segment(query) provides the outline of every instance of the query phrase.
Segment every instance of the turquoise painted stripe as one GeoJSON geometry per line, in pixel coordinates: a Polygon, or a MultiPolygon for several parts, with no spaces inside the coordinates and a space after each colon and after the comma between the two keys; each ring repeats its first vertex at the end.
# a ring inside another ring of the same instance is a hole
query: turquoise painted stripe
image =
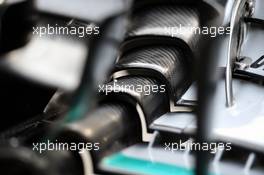
{"type": "MultiPolygon", "coordinates": [[[[155,163],[145,160],[138,159],[129,157],[122,154],[123,153],[119,153],[114,155],[113,155],[104,159],[103,161],[103,165],[110,168],[113,168],[136,174],[157,175],[194,175],[194,171],[193,170],[178,166],[161,163],[155,162],[155,163]]],[[[217,175],[215,174],[209,174],[212,175],[217,175]]]]}

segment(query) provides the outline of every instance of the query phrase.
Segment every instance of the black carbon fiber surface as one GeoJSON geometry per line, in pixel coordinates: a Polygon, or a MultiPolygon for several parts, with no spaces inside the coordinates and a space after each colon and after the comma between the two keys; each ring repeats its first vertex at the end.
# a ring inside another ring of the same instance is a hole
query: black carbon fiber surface
{"type": "Polygon", "coordinates": [[[134,8],[139,8],[143,6],[154,5],[166,4],[173,5],[171,4],[184,5],[182,4],[186,5],[190,5],[197,4],[201,3],[202,0],[135,0],[134,3],[134,8]]]}
{"type": "Polygon", "coordinates": [[[124,120],[127,118],[127,114],[132,113],[124,105],[118,104],[112,103],[114,104],[107,104],[103,105],[93,112],[88,116],[78,122],[71,124],[72,127],[77,129],[79,130],[93,128],[93,133],[89,132],[84,132],[85,136],[86,137],[95,141],[98,141],[101,137],[105,137],[106,132],[107,133],[111,133],[113,135],[120,135],[123,133],[115,133],[117,132],[125,130],[124,120]],[[108,127],[102,126],[106,124],[106,123],[111,127],[108,127]],[[104,128],[105,130],[104,132],[98,131],[100,130],[104,128]],[[112,131],[111,128],[116,128],[112,131]],[[109,122],[104,122],[106,121],[111,121],[109,122]],[[109,128],[109,131],[105,131],[108,130],[109,128]]]}
{"type": "Polygon", "coordinates": [[[188,66],[185,58],[180,50],[174,47],[170,46],[153,46],[151,47],[147,47],[134,50],[122,56],[116,65],[116,70],[125,70],[132,69],[137,71],[130,72],[132,73],[130,74],[146,75],[154,77],[163,80],[167,87],[171,100],[174,101],[180,97],[187,87],[189,81],[188,78],[188,66]]]}
{"type": "Polygon", "coordinates": [[[131,141],[135,140],[137,137],[141,137],[139,132],[140,130],[139,118],[135,108],[131,105],[123,103],[117,102],[112,102],[110,103],[105,103],[100,105],[99,107],[84,118],[76,122],[67,125],[65,129],[63,134],[70,133],[70,136],[74,136],[78,139],[84,140],[95,143],[100,143],[100,151],[105,151],[105,149],[109,147],[113,142],[114,139],[117,142],[126,137],[132,137],[131,141]]]}
{"type": "Polygon", "coordinates": [[[199,34],[195,34],[195,30],[192,29],[200,26],[199,14],[196,8],[191,6],[190,7],[173,5],[161,5],[157,6],[146,7],[139,9],[134,12],[130,28],[127,34],[127,39],[134,37],[154,36],[158,36],[169,37],[184,41],[194,52],[195,47],[199,38],[199,34]],[[174,31],[173,34],[169,31],[169,27],[171,29],[172,26],[174,31]]]}
{"type": "Polygon", "coordinates": [[[127,102],[134,104],[139,103],[144,113],[146,121],[148,125],[152,123],[154,119],[161,116],[163,114],[168,110],[169,106],[166,91],[164,92],[157,92],[149,91],[149,88],[155,86],[160,86],[161,84],[157,81],[155,79],[139,76],[126,76],[128,77],[124,77],[118,78],[115,82],[113,81],[105,85],[113,88],[109,89],[108,90],[109,94],[108,94],[111,98],[115,98],[127,102]],[[146,93],[146,90],[140,89],[141,87],[145,88],[147,87],[149,93],[146,93]]]}

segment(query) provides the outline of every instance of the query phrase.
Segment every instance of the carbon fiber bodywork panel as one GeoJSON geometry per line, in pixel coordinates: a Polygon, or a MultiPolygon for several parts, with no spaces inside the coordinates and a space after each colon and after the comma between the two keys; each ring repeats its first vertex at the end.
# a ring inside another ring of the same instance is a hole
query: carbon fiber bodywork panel
{"type": "Polygon", "coordinates": [[[137,75],[144,75],[154,77],[162,81],[166,86],[170,97],[170,101],[174,102],[178,100],[189,86],[190,79],[187,72],[188,68],[187,62],[184,57],[182,52],[174,47],[170,46],[155,46],[151,47],[147,47],[135,50],[131,52],[124,54],[116,64],[116,71],[125,70],[129,71],[130,74],[137,75]]]}
{"type": "Polygon", "coordinates": [[[124,136],[130,138],[135,138],[135,139],[130,140],[131,142],[125,142],[128,144],[135,140],[137,135],[140,130],[139,125],[136,119],[137,114],[135,109],[130,105],[123,103],[116,102],[116,103],[107,104],[102,104],[98,109],[90,113],[89,115],[82,119],[66,126],[62,135],[63,136],[69,134],[70,136],[74,135],[78,137],[76,138],[87,140],[85,141],[96,143],[100,143],[100,152],[104,151],[109,148],[110,145],[113,144],[112,140],[118,141],[119,140],[124,139],[124,136]],[[130,122],[130,125],[126,124],[130,122]],[[133,127],[133,132],[131,131],[133,127]]]}
{"type": "Polygon", "coordinates": [[[125,42],[123,47],[126,48],[126,47],[130,48],[134,46],[150,45],[158,43],[169,44],[169,43],[174,44],[185,49],[195,52],[196,45],[199,39],[199,35],[195,34],[195,30],[191,30],[190,27],[195,28],[200,26],[199,14],[195,7],[190,6],[186,7],[185,6],[167,5],[160,5],[158,6],[153,6],[145,8],[143,7],[135,11],[132,20],[131,25],[127,34],[126,42],[125,42]],[[173,34],[171,30],[174,30],[173,34]]]}
{"type": "Polygon", "coordinates": [[[116,79],[118,81],[113,81],[105,85],[112,88],[108,89],[105,89],[108,91],[108,95],[104,95],[108,98],[112,98],[128,102],[134,105],[139,104],[144,114],[147,126],[148,126],[158,117],[159,117],[167,111],[169,106],[166,92],[161,93],[157,92],[158,93],[153,93],[152,90],[149,94],[145,94],[145,92],[137,89],[137,87],[147,87],[160,86],[161,84],[157,81],[154,79],[146,77],[140,76],[126,76],[128,77],[123,77],[116,79]]]}

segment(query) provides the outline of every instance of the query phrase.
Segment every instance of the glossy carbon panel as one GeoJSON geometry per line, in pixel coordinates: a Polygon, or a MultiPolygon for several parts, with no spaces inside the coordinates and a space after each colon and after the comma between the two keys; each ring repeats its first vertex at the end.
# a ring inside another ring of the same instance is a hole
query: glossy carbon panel
{"type": "MultiPolygon", "coordinates": [[[[142,40],[144,36],[148,38],[157,36],[162,37],[165,37],[159,40],[173,39],[172,42],[181,42],[177,44],[180,45],[184,43],[194,52],[196,45],[199,38],[199,35],[195,33],[195,30],[191,30],[200,26],[199,14],[195,7],[190,6],[186,7],[187,6],[171,5],[160,5],[156,6],[144,7],[135,11],[132,20],[131,24],[130,29],[127,35],[127,40],[130,40],[140,36],[142,40]]],[[[143,44],[144,42],[137,40],[135,44],[143,44]]],[[[156,41],[159,38],[155,38],[156,41]]],[[[154,44],[152,42],[148,44],[154,44]]]]}
{"type": "Polygon", "coordinates": [[[125,77],[121,77],[105,85],[105,89],[108,93],[108,95],[104,95],[107,97],[122,100],[126,102],[132,103],[134,105],[139,104],[143,111],[145,118],[147,126],[148,126],[158,117],[159,117],[167,111],[169,107],[166,90],[165,89],[165,85],[160,84],[159,82],[154,79],[141,76],[129,76],[125,77]],[[155,91],[154,89],[155,86],[155,91]]]}
{"type": "Polygon", "coordinates": [[[107,152],[113,151],[111,147],[115,144],[115,150],[126,145],[126,146],[133,142],[140,137],[140,125],[136,110],[133,106],[125,103],[111,102],[113,103],[106,103],[102,104],[87,116],[80,120],[73,123],[67,125],[61,133],[60,138],[72,142],[84,142],[99,143],[100,150],[95,151],[98,157],[100,157],[107,152]],[[129,141],[126,141],[125,144],[121,141],[129,138],[129,141]]]}
{"type": "Polygon", "coordinates": [[[186,5],[190,5],[197,4],[201,3],[202,0],[134,0],[134,7],[135,9],[139,8],[143,6],[152,5],[168,4],[173,5],[171,4],[184,5],[182,4],[186,5]]]}
{"type": "Polygon", "coordinates": [[[180,98],[187,88],[189,84],[189,78],[188,73],[189,67],[181,51],[172,46],[152,46],[148,47],[137,49],[123,55],[117,63],[116,66],[116,70],[135,70],[130,72],[130,74],[139,75],[145,75],[149,76],[154,77],[161,80],[166,85],[171,101],[175,102],[180,98]]]}

